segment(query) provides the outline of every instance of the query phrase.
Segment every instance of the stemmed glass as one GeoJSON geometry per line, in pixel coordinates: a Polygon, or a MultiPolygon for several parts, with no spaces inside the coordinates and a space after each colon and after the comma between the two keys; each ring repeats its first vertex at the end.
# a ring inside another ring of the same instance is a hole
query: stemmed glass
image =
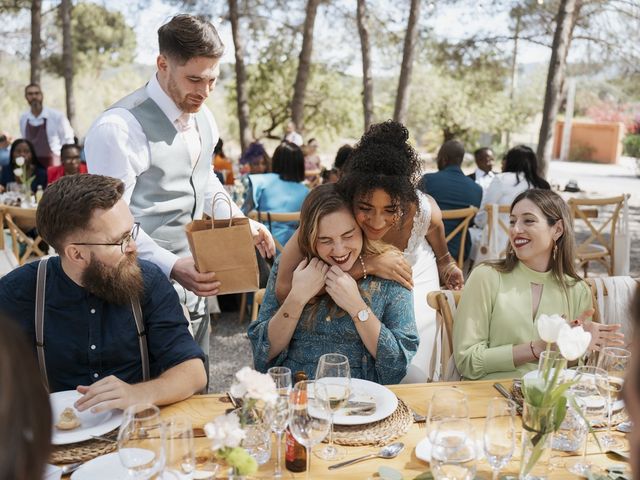
{"type": "Polygon", "coordinates": [[[318,363],[315,377],[317,382],[323,385],[328,396],[327,398],[331,411],[331,425],[329,437],[329,443],[321,450],[315,453],[317,456],[325,460],[336,460],[344,457],[344,449],[338,447],[333,444],[333,423],[334,413],[346,404],[351,393],[351,383],[350,370],[348,358],[344,355],[335,353],[329,353],[321,356],[318,363]]]}
{"type": "Polygon", "coordinates": [[[267,372],[274,381],[278,393],[278,397],[274,405],[269,408],[267,412],[269,422],[271,429],[276,435],[277,440],[276,457],[274,475],[277,479],[282,476],[281,457],[281,453],[282,435],[288,423],[289,417],[289,397],[292,386],[292,381],[291,370],[286,367],[271,367],[267,372]]]}
{"type": "Polygon", "coordinates": [[[433,393],[429,406],[426,424],[427,435],[433,446],[435,432],[440,422],[446,419],[456,419],[469,420],[469,410],[466,395],[460,390],[453,388],[440,389],[433,393]]]}
{"type": "Polygon", "coordinates": [[[290,408],[289,429],[296,440],[306,448],[307,457],[306,474],[306,479],[309,480],[310,470],[311,448],[321,442],[329,432],[332,412],[329,405],[328,394],[324,385],[315,381],[301,381],[296,384],[291,394],[289,404],[290,408]]]}
{"type": "Polygon", "coordinates": [[[599,354],[598,367],[602,368],[608,375],[608,386],[605,398],[607,398],[607,434],[600,439],[606,448],[620,447],[620,443],[612,436],[611,430],[613,406],[621,391],[625,374],[631,358],[631,353],[623,348],[611,347],[604,347],[599,354]]]}
{"type": "Polygon", "coordinates": [[[118,450],[121,463],[128,471],[130,478],[139,479],[149,479],[162,471],[165,465],[165,431],[158,407],[151,404],[137,404],[127,408],[124,413],[123,420],[118,433],[118,450]]]}
{"type": "Polygon", "coordinates": [[[471,425],[469,420],[459,419],[444,419],[439,422],[433,435],[431,455],[431,467],[433,476],[437,480],[471,480],[475,477],[476,469],[476,448],[471,425]]]}
{"type": "Polygon", "coordinates": [[[483,441],[484,452],[492,469],[492,479],[497,480],[500,470],[507,465],[513,455],[515,447],[515,405],[513,401],[502,398],[495,397],[489,401],[484,430],[483,441]]]}
{"type": "MultiPolygon", "coordinates": [[[[576,382],[571,391],[577,403],[581,408],[584,416],[590,424],[601,421],[603,417],[607,414],[605,410],[608,403],[607,398],[609,390],[609,381],[607,372],[600,368],[591,366],[581,366],[576,368],[574,378],[576,382]]],[[[585,436],[584,452],[581,458],[569,467],[569,471],[574,474],[584,477],[590,477],[592,465],[587,459],[587,450],[589,435],[588,430],[585,436]]]]}
{"type": "Polygon", "coordinates": [[[166,423],[167,447],[166,463],[167,471],[173,474],[177,478],[182,478],[186,477],[191,478],[196,466],[193,429],[190,418],[185,416],[175,416],[168,419],[166,423]]]}

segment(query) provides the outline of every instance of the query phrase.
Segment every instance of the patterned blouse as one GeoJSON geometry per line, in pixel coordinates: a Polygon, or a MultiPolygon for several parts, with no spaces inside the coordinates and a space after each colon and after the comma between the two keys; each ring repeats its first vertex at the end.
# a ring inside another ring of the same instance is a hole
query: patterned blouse
{"type": "Polygon", "coordinates": [[[275,295],[275,283],[279,262],[278,258],[272,268],[258,320],[249,325],[248,334],[252,344],[255,368],[264,373],[272,366],[287,366],[293,372],[304,370],[310,379],[314,379],[317,362],[320,356],[326,353],[339,353],[348,356],[352,378],[364,379],[383,384],[396,384],[405,376],[407,367],[418,348],[419,340],[415,322],[412,293],[395,282],[371,276],[358,282],[363,298],[382,324],[377,347],[377,358],[373,358],[363,343],[350,316],[337,308],[328,295],[323,295],[318,303],[305,306],[289,344],[279,355],[268,361],[269,350],[268,327],[270,321],[280,307],[275,295]]]}

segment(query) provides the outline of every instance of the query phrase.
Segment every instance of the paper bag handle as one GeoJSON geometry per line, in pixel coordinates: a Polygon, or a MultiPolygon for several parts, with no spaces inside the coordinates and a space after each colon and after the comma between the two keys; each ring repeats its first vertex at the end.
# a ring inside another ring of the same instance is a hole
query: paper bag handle
{"type": "Polygon", "coordinates": [[[227,203],[229,207],[229,228],[232,224],[233,214],[231,202],[225,193],[221,192],[218,192],[214,194],[212,201],[212,206],[211,215],[212,219],[211,226],[213,231],[215,223],[215,205],[217,201],[223,201],[227,203]]]}

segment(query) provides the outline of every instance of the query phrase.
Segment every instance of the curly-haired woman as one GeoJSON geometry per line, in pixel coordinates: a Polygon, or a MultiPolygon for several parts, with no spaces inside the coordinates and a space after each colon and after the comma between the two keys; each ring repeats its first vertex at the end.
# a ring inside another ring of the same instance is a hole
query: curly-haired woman
{"type": "MultiPolygon", "coordinates": [[[[396,247],[403,254],[393,253],[364,257],[362,262],[356,262],[351,272],[354,277],[359,278],[367,274],[374,274],[383,278],[395,280],[414,291],[414,310],[420,341],[420,346],[408,369],[404,382],[425,382],[429,377],[433,354],[437,347],[435,313],[426,303],[426,293],[438,289],[441,282],[451,289],[460,289],[463,284],[463,276],[448,252],[440,210],[434,200],[417,189],[421,171],[418,155],[408,142],[408,130],[398,122],[388,121],[372,126],[363,136],[352,152],[338,187],[344,196],[352,201],[352,207],[356,219],[368,240],[381,240],[396,247]]],[[[276,291],[279,299],[285,298],[291,287],[291,273],[302,257],[294,241],[283,252],[276,291]]]]}

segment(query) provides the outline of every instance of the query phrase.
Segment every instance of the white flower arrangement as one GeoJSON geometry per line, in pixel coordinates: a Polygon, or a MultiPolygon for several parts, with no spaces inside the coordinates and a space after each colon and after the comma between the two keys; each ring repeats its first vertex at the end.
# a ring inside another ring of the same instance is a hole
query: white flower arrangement
{"type": "Polygon", "coordinates": [[[276,402],[278,396],[275,384],[270,375],[260,373],[248,367],[244,367],[235,374],[236,380],[231,387],[230,392],[234,397],[242,398],[246,401],[264,402],[265,404],[272,405],[276,402]]]}
{"type": "Polygon", "coordinates": [[[240,424],[240,419],[234,411],[228,414],[216,417],[212,422],[208,423],[204,426],[204,431],[208,438],[212,440],[212,449],[217,450],[225,448],[232,448],[239,447],[242,441],[245,437],[245,433],[240,424]]]}

